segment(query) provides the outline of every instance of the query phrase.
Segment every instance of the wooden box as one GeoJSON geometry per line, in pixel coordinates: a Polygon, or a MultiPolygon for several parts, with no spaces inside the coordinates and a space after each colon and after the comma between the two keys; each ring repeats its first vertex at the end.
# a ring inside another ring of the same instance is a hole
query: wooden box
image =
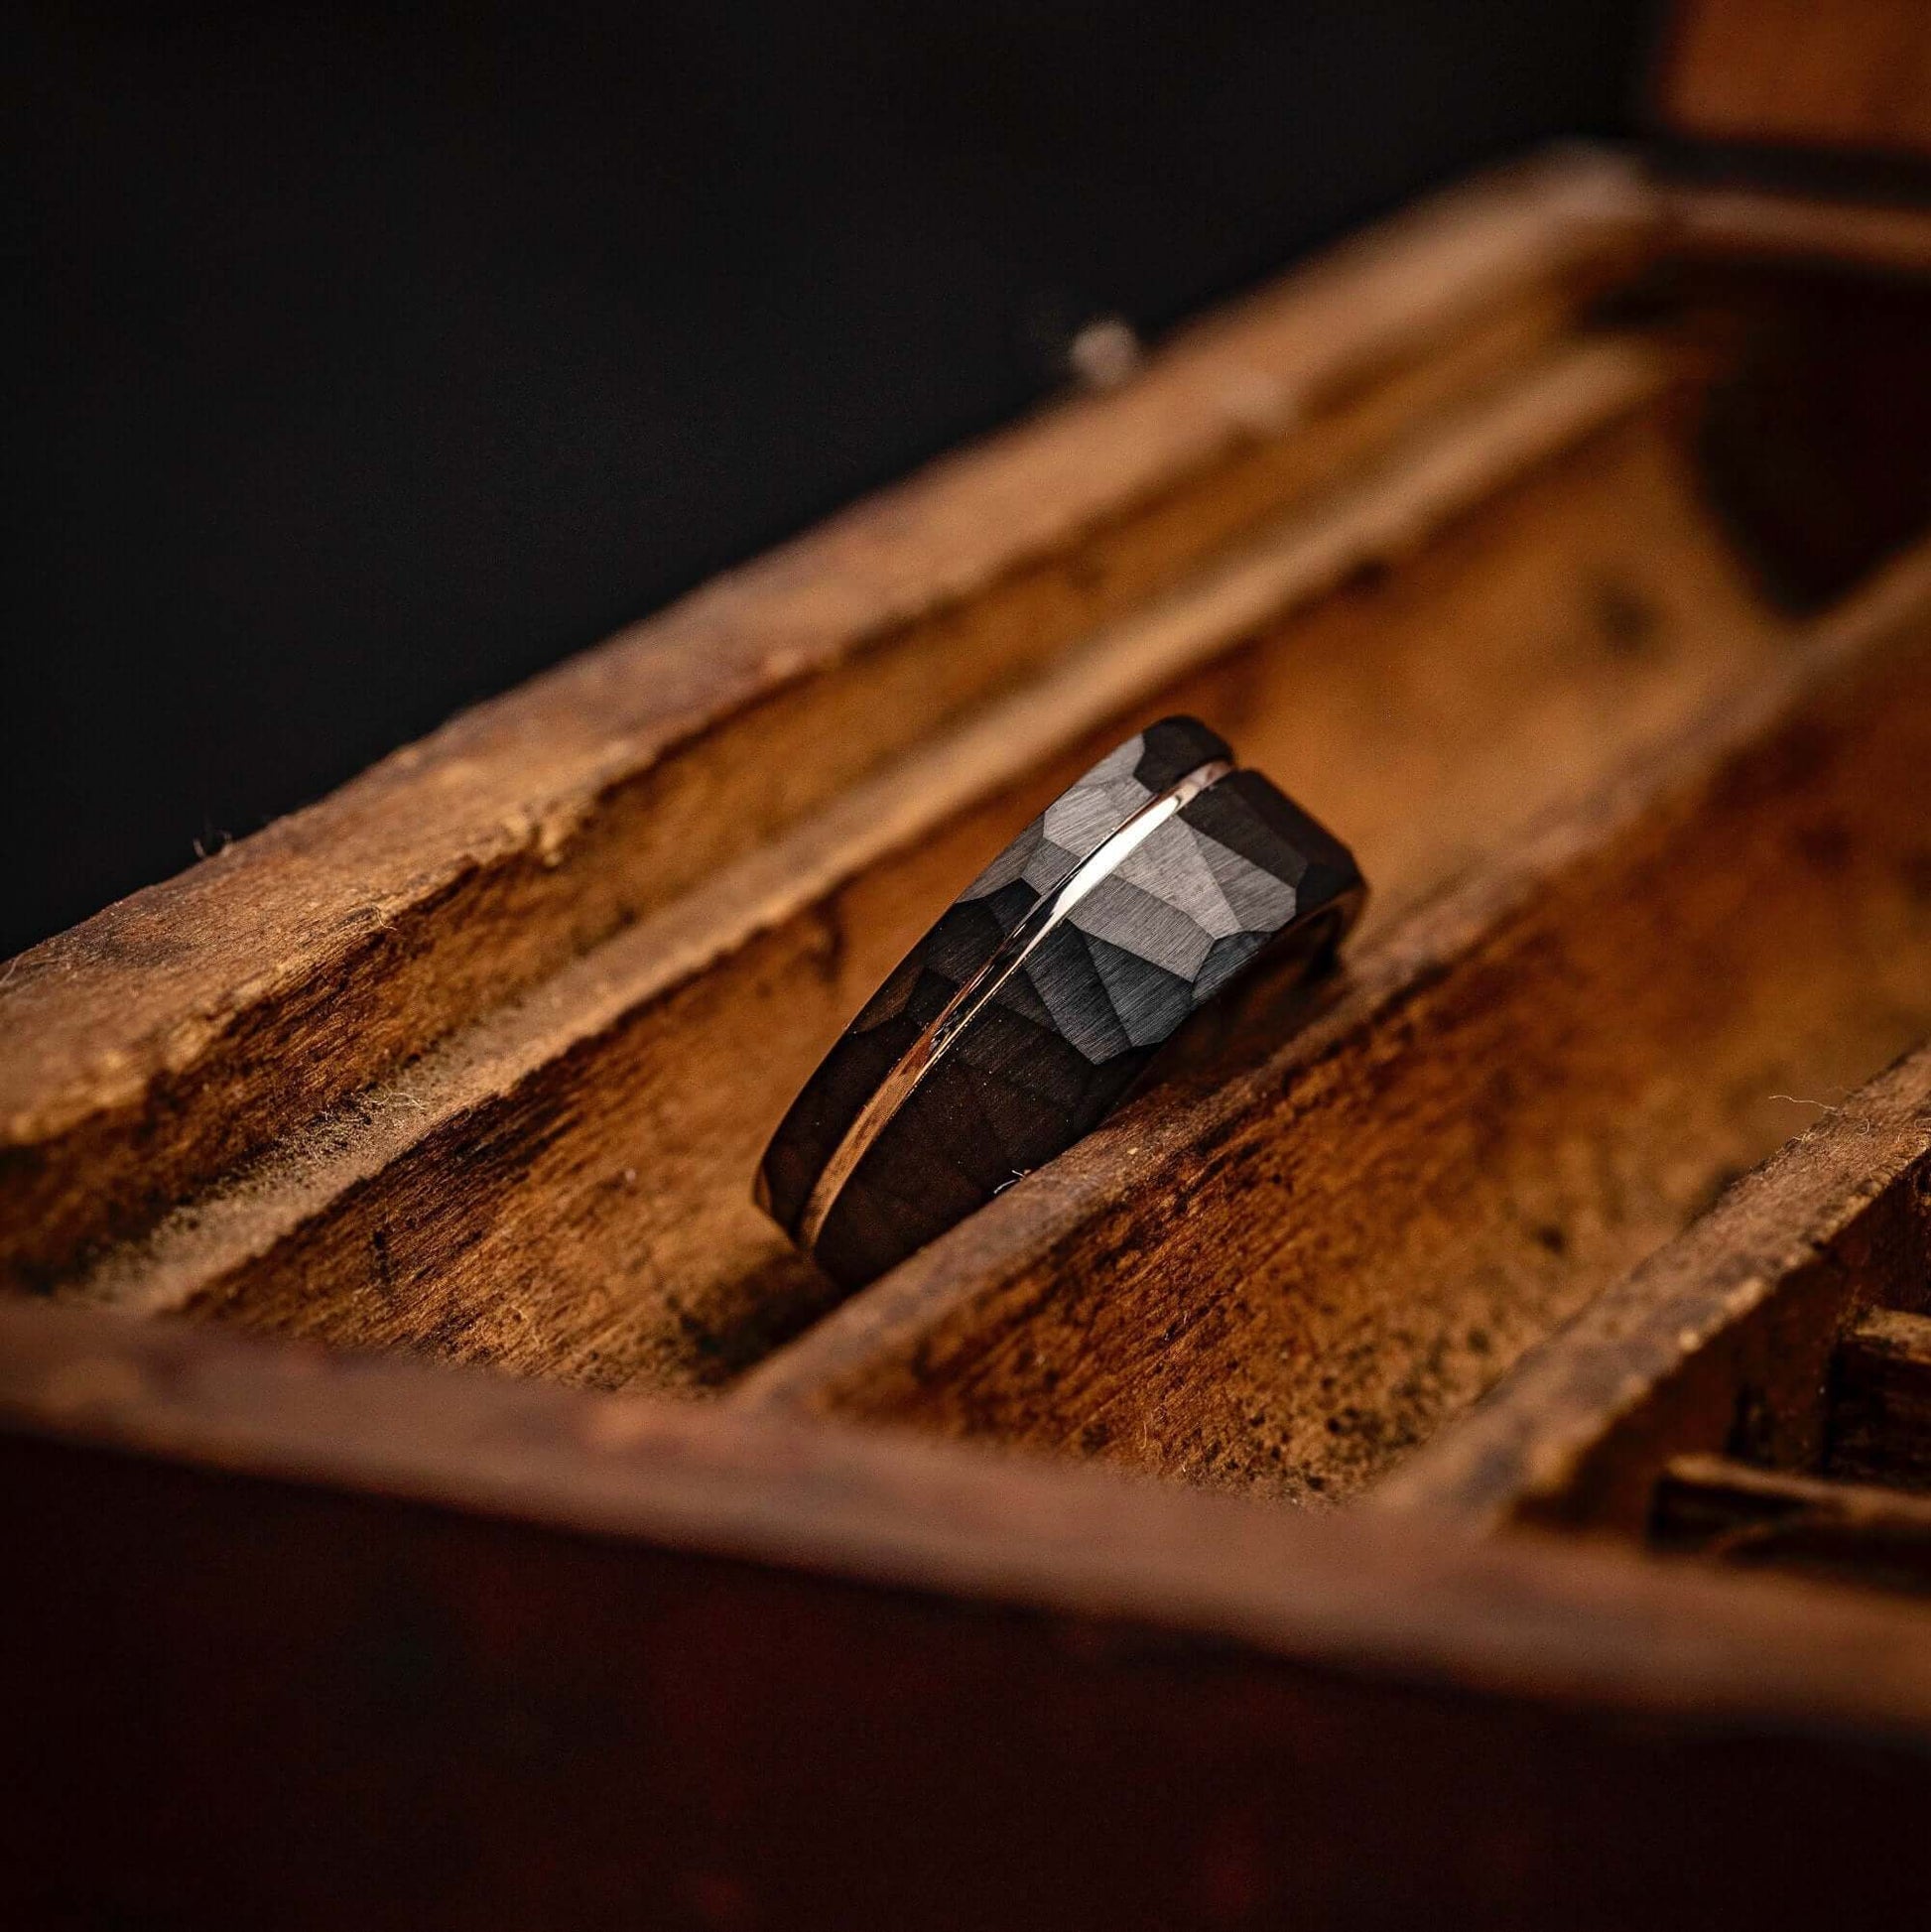
{"type": "MultiPolygon", "coordinates": [[[[916,1926],[1774,1924],[1924,1913],[1931,1862],[1931,214],[1911,195],[1767,190],[1576,150],[1451,191],[1168,344],[1123,388],[1065,404],[921,475],[385,762],[334,796],[16,961],[0,982],[0,1463],[7,1544],[0,1920],[23,1924],[916,1926]],[[975,863],[1109,739],[1168,709],[1198,710],[1354,843],[1378,893],[1340,976],[1292,1012],[1253,998],[1101,1132],[842,1304],[750,1206],[755,1153],[817,1055],[975,863]]],[[[1841,141],[1845,81],[1827,63],[1740,63],[1736,24],[1810,9],[1692,7],[1668,72],[1677,121],[1705,134],[1841,141]]],[[[1890,149],[1931,151],[1920,10],[1872,3],[1857,40],[1890,149]]]]}

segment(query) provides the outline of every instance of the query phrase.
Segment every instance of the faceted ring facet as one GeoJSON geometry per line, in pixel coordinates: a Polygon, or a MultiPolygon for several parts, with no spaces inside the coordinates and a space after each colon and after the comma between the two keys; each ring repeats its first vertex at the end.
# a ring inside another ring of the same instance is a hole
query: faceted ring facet
{"type": "Polygon", "coordinates": [[[973,880],[854,1019],[799,1095],[767,1147],[758,1175],[757,1200],[836,1281],[854,1287],[875,1278],[1090,1132],[1187,1019],[1263,953],[1288,945],[1308,971],[1321,967],[1358,914],[1366,889],[1349,849],[1258,773],[1234,769],[1230,748],[1197,719],[1171,716],[1127,740],[1067,790],[973,880]]]}

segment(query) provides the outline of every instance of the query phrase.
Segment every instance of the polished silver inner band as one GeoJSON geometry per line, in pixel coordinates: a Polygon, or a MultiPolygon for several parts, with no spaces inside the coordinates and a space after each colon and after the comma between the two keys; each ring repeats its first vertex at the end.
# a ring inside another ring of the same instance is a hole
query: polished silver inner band
{"type": "Polygon", "coordinates": [[[844,1186],[891,1118],[987,1003],[1079,903],[1129,854],[1195,798],[1234,769],[1228,761],[1217,759],[1202,764],[1140,807],[1055,886],[1046,892],[905,1052],[858,1113],[815,1182],[801,1219],[797,1237],[808,1250],[814,1247],[844,1186]]]}

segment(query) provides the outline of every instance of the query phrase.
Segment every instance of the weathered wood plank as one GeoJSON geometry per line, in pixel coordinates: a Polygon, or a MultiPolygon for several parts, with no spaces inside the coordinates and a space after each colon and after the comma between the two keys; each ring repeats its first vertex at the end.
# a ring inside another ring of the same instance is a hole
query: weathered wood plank
{"type": "Polygon", "coordinates": [[[934,468],[385,761],[331,797],[20,958],[0,985],[0,1263],[13,1285],[46,1285],[105,1242],[135,1234],[217,1176],[694,886],[980,701],[1047,666],[1070,641],[1152,594],[1224,545],[1552,340],[1645,231],[1647,199],[1622,164],[1573,156],[1454,196],[1181,339],[1118,394],[1064,406],[934,468]]]}
{"type": "Polygon", "coordinates": [[[1489,1528],[1513,1519],[1642,1531],[1654,1482],[1671,1457],[1742,1446],[1764,1458],[1803,1467],[1823,1453],[1830,1427],[1824,1399],[1842,1328],[1875,1305],[1924,1303],[1931,1285],[1931,1048],[1921,1049],[1840,1102],[1815,1102],[1820,1117],[1804,1134],[1735,1186],[1693,1227],[1604,1294],[1512,1374],[1484,1404],[1388,1482],[1375,1499],[1489,1528]]]}
{"type": "Polygon", "coordinates": [[[1931,553],[1920,552],[1819,631],[1781,679],[1694,730],[1675,749],[1353,956],[1353,983],[1333,1012],[1292,1043],[1143,1103],[839,1311],[749,1377],[740,1398],[1103,1454],[1154,1471],[1309,1497],[1358,1488],[1483,1391],[1523,1351],[1693,1219],[1726,1180],[1779,1144],[1812,1096],[1841,1090],[1920,1036],[1931,1017],[1931,904],[1923,893],[1921,776],[1931,761],[1931,553]]]}
{"type": "MultiPolygon", "coordinates": [[[[1701,706],[1741,692],[1786,650],[1785,631],[1745,584],[1674,414],[1708,369],[1687,360],[1669,330],[1537,350],[1577,299],[1566,282],[1501,310],[1286,438],[1305,483],[1348,436],[1395,438],[1372,461],[1357,440],[1349,482],[1234,535],[1157,597],[1139,580],[1115,619],[1047,653],[1012,695],[976,705],[816,804],[800,792],[754,849],[681,885],[672,865],[605,939],[594,921],[572,928],[580,952],[511,997],[439,1009],[441,1034],[365,1085],[366,1010],[335,981],[317,981],[315,1034],[265,1032],[258,1073],[279,1108],[266,1143],[185,1188],[173,1127],[117,1143],[143,1179],[136,1234],[115,1240],[114,1159],[88,1160],[79,1141],[22,1151],[0,1224],[41,1258],[15,1280],[101,1305],[207,1315],[369,1346],[413,1347],[594,1382],[708,1388],[725,1381],[828,1306],[830,1291],[748,1207],[743,1183],[762,1138],[818,1053],[957,882],[1097,744],[1164,707],[1203,709],[1350,835],[1376,878],[1380,923],[1681,725],[1701,706]],[[33,1212],[43,1184],[93,1221],[60,1267],[61,1219],[33,1212]],[[311,1078],[355,1089],[328,1106],[311,1078]]],[[[735,775],[812,765],[818,735],[791,718],[780,757],[747,737],[756,707],[688,749],[735,775]]],[[[1288,302],[1303,349],[1340,352],[1339,312],[1369,286],[1344,275],[1288,302]]],[[[611,881],[589,846],[566,861],[558,888],[576,914],[611,881]]],[[[501,935],[511,952],[553,930],[525,907],[501,935]]],[[[977,648],[956,627],[905,648],[969,656],[977,648]]],[[[1210,358],[1253,346],[1238,321],[1209,333],[1210,358]]],[[[1411,231],[1400,251],[1426,287],[1432,272],[1411,231]]],[[[167,1114],[193,1139],[198,1102],[167,1114]]],[[[251,1133],[268,1118],[204,1114],[251,1133]]]]}
{"type": "MultiPolygon", "coordinates": [[[[22,963],[0,989],[0,1109],[19,1131],[0,1176],[14,1278],[129,1311],[190,1313],[598,1379],[721,1380],[815,1292],[740,1200],[751,1149],[822,1039],[983,847],[1139,706],[1198,705],[1371,850],[1384,892],[1354,977],[1304,1043],[1279,1049],[1262,1004],[1191,1075],[764,1372],[763,1397],[1066,1445],[1180,1474],[1333,1494],[1384,1467],[1783,1130],[1788,1113],[1923,1026],[1926,951],[1924,557],[1813,632],[1778,624],[1747,591],[1665,420],[1675,354],[1621,341],[1563,347],[1594,279],[1653,242],[1659,202],[1617,170],[1584,170],[1364,257],[1178,351],[1125,399],[1064,413],[921,481],[389,764],[310,814],[22,963]]],[[[1131,1924],[1688,1924],[1856,1912],[1892,1922],[1924,1896],[1931,1633],[1915,1610],[1526,1537],[1481,1544],[1369,1511],[1320,1518],[744,1406],[702,1410],[229,1340],[205,1329],[0,1303],[0,1465],[11,1571],[0,1601],[0,1919],[293,1923],[1131,1924]]],[[[1827,1441],[1822,1366],[1844,1310],[1931,1283],[1923,1054],[1782,1157],[1795,1218],[1720,1227],[1749,1180],[1688,1237],[1728,1240],[1769,1284],[1666,1273],[1616,1359],[1668,1413],[1767,1454],[1827,1441]]],[[[1920,1575],[1926,1504],[1730,1467],[1698,1492],[1783,1521],[1778,1556],[1869,1577],[1874,1539],[1920,1575]]],[[[1612,1478],[1642,1494],[1682,1438],[1614,1436],[1612,1478]]],[[[1757,246],[1734,208],[1705,223],[1715,253],[1757,246]]],[[[1580,1375],[1593,1427],[1628,1405],[1580,1375]]]]}
{"type": "Polygon", "coordinates": [[[241,1343],[203,1330],[0,1307],[0,1477],[8,1495],[9,1588],[0,1595],[0,1917],[34,1925],[134,1918],[338,1926],[671,1924],[1158,1927],[1194,1922],[1531,1926],[1709,1925],[1711,1886],[1738,1913],[1857,1907],[1880,1917],[1931,1882],[1923,1834],[1931,1646],[1923,1620],[1886,1605],[1528,1542],[1480,1546],[1367,1519],[1314,1519],[1040,1464],[790,1423],[241,1343]]]}
{"type": "Polygon", "coordinates": [[[1609,340],[1559,356],[1313,514],[1286,519],[1213,571],[1097,636],[1064,666],[905,759],[384,1084],[209,1196],[188,1202],[150,1239],[109,1251],[62,1294],[145,1313],[184,1311],[377,1346],[415,1346],[608,1384],[634,1379],[701,1387],[724,1379],[826,1306],[831,1292],[749,1205],[747,1182],[760,1144],[814,1060],[957,884],[1096,748],[1162,708],[1202,709],[1349,833],[1375,872],[1382,918],[1786,654],[1785,632],[1753,603],[1698,503],[1664,415],[1678,366],[1666,348],[1609,340]]]}
{"type": "Polygon", "coordinates": [[[837,1575],[871,1585],[1169,1628],[1320,1665],[1639,1712],[1931,1728],[1931,1627],[1874,1610],[1780,1590],[1738,1590],[1556,1538],[1479,1541],[1361,1512],[1289,1512],[1046,1458],[640,1395],[606,1393],[67,1310],[0,1303],[0,1435],[235,1476],[406,1501],[594,1538],[837,1575]]]}

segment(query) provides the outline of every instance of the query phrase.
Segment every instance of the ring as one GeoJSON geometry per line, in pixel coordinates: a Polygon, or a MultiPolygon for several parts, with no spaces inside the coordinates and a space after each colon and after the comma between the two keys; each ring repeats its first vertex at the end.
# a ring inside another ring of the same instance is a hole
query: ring
{"type": "Polygon", "coordinates": [[[1067,790],[978,875],[864,1006],[798,1095],[764,1152],[756,1201],[839,1284],[853,1288],[873,1279],[1092,1131],[1191,1015],[1265,952],[1286,951],[1307,975],[1324,968],[1363,904],[1366,888],[1350,850],[1257,772],[1235,769],[1228,745],[1197,719],[1171,716],[1126,741],[1067,790]]]}

